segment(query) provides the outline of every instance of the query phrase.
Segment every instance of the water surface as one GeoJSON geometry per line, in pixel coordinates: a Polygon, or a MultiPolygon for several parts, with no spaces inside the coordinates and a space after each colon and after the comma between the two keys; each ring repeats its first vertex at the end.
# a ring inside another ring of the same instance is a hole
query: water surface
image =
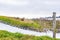
{"type": "MultiPolygon", "coordinates": [[[[32,35],[37,36],[48,36],[52,37],[53,33],[52,31],[42,32],[37,32],[29,30],[27,30],[15,27],[2,23],[0,23],[0,30],[5,30],[11,32],[16,32],[24,34],[32,35]]],[[[56,33],[56,38],[60,38],[60,33],[56,33]]]]}

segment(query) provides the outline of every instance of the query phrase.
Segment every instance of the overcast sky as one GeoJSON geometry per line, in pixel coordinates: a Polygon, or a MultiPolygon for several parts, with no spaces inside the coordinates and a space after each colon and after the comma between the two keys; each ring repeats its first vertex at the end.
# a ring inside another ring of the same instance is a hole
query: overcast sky
{"type": "Polygon", "coordinates": [[[60,14],[60,0],[0,0],[0,15],[10,16],[14,16],[18,17],[16,16],[21,17],[30,18],[43,17],[48,16],[52,16],[52,12],[55,11],[57,14],[58,17],[60,14]]]}

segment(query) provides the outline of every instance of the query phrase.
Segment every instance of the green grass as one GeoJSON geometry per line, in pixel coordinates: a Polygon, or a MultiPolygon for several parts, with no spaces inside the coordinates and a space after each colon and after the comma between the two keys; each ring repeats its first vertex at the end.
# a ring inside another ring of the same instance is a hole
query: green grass
{"type": "Polygon", "coordinates": [[[34,22],[32,23],[27,23],[20,21],[22,20],[19,21],[15,19],[8,17],[4,16],[0,16],[0,20],[3,22],[13,26],[22,27],[27,27],[33,29],[38,29],[42,27],[38,24],[34,22]]]}
{"type": "MultiPolygon", "coordinates": [[[[19,27],[31,29],[37,31],[43,31],[44,28],[47,28],[51,30],[52,26],[52,21],[50,20],[36,20],[38,19],[34,20],[30,20],[34,22],[31,23],[31,22],[22,21],[13,17],[1,16],[0,15],[0,20],[5,23],[9,25],[19,27]]],[[[60,27],[60,21],[57,20],[56,24],[56,28],[59,29],[60,27]]]]}
{"type": "Polygon", "coordinates": [[[57,39],[46,36],[40,36],[42,37],[36,36],[34,36],[30,35],[32,36],[22,34],[20,33],[12,33],[7,31],[1,30],[0,31],[0,40],[60,40],[60,39],[57,39]]]}
{"type": "MultiPolygon", "coordinates": [[[[48,28],[50,30],[54,30],[52,29],[53,27],[53,20],[45,20],[37,19],[33,19],[33,21],[39,24],[40,24],[43,29],[42,30],[45,28],[48,28]]],[[[60,31],[56,30],[58,29],[60,29],[60,20],[56,20],[56,29],[55,28],[56,32],[60,32],[60,31]]]]}

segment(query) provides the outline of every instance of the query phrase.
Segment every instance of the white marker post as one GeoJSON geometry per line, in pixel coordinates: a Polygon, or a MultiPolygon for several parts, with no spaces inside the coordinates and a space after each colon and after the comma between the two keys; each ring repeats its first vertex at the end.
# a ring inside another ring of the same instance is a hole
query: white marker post
{"type": "Polygon", "coordinates": [[[53,38],[56,38],[56,12],[53,12],[53,38]]]}

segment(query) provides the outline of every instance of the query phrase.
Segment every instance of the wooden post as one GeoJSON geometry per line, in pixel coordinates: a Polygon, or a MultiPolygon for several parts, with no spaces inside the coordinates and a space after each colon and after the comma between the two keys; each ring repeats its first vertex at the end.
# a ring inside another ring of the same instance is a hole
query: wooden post
{"type": "Polygon", "coordinates": [[[53,38],[56,38],[56,12],[53,12],[53,38]]]}

